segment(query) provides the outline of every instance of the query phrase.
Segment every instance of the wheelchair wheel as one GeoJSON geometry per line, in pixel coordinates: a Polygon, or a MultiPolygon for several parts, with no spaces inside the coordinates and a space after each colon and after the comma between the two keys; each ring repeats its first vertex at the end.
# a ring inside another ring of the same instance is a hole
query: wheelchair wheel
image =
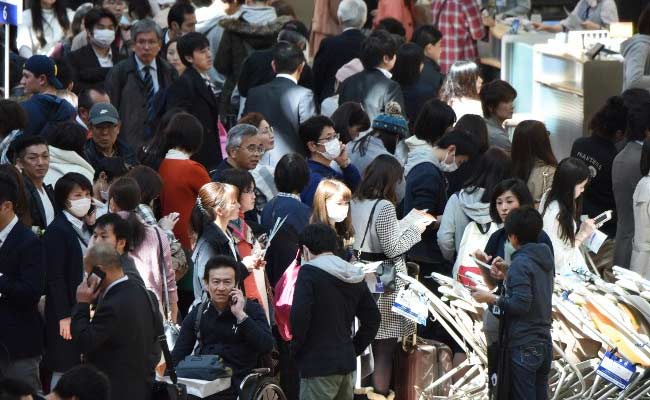
{"type": "Polygon", "coordinates": [[[239,398],[241,400],[287,400],[282,390],[275,382],[272,378],[266,377],[259,377],[254,383],[250,381],[251,385],[246,385],[242,389],[239,398]]]}

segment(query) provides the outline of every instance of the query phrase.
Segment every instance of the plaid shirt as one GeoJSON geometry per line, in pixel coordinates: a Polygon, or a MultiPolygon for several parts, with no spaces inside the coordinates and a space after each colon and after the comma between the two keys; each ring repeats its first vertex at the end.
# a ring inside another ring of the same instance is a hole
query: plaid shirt
{"type": "Polygon", "coordinates": [[[437,19],[438,22],[437,26],[443,36],[441,45],[442,49],[440,61],[442,72],[446,74],[453,63],[462,60],[476,60],[478,56],[476,41],[482,39],[486,32],[483,25],[479,7],[475,0],[434,0],[432,4],[432,11],[434,26],[437,19]]]}

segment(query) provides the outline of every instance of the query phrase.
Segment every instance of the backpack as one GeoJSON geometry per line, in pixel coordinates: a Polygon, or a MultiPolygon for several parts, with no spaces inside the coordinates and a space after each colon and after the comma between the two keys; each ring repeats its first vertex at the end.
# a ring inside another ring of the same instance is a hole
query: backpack
{"type": "Polygon", "coordinates": [[[453,277],[465,285],[474,287],[476,284],[465,276],[469,272],[481,276],[481,272],[479,268],[470,256],[477,250],[483,250],[492,234],[498,230],[497,223],[492,222],[485,224],[480,224],[471,220],[464,230],[456,260],[453,269],[453,277]]]}

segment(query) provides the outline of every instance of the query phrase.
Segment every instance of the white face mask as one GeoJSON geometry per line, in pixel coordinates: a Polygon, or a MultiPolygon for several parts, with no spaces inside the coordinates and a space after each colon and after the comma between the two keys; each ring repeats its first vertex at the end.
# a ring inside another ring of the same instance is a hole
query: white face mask
{"type": "Polygon", "coordinates": [[[445,163],[448,157],[448,154],[445,158],[440,164],[439,167],[441,171],[449,173],[456,171],[459,168],[457,164],[456,165],[455,152],[452,156],[452,162],[449,164],[445,163]]]}
{"type": "Polygon", "coordinates": [[[88,198],[81,198],[83,199],[71,200],[70,203],[70,207],[68,211],[77,218],[81,218],[87,215],[91,205],[91,200],[88,198]]]}
{"type": "Polygon", "coordinates": [[[100,191],[100,195],[101,199],[105,202],[108,201],[109,196],[109,192],[107,191],[100,191]]]}
{"type": "Polygon", "coordinates": [[[115,39],[115,31],[108,29],[94,29],[93,34],[92,43],[99,47],[106,48],[110,47],[115,39]]]}
{"type": "Polygon", "coordinates": [[[324,144],[325,150],[325,152],[320,152],[321,156],[322,155],[330,161],[335,159],[340,155],[341,151],[341,145],[339,141],[340,140],[335,139],[329,141],[324,144]]]}
{"type": "Polygon", "coordinates": [[[340,205],[333,201],[326,201],[326,207],[328,218],[336,223],[344,221],[348,215],[349,209],[349,205],[340,205]]]}

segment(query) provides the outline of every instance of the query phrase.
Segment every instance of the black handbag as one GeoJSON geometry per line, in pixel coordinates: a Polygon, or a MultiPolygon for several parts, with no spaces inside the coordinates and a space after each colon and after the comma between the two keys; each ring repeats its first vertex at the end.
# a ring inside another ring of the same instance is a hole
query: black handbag
{"type": "MultiPolygon", "coordinates": [[[[364,263],[383,261],[390,260],[384,253],[377,253],[363,252],[362,250],[369,230],[372,223],[375,211],[378,204],[381,200],[380,199],[375,202],[372,208],[359,250],[355,251],[355,256],[359,262],[364,263]]],[[[377,269],[375,273],[379,277],[385,292],[394,292],[396,288],[396,269],[394,264],[390,263],[391,264],[382,263],[377,269]]]]}
{"type": "Polygon", "coordinates": [[[226,378],[232,376],[232,370],[224,366],[222,358],[216,355],[188,355],[185,359],[180,362],[176,368],[176,372],[179,377],[190,379],[195,379],[207,381],[213,381],[219,378],[226,378]]]}

